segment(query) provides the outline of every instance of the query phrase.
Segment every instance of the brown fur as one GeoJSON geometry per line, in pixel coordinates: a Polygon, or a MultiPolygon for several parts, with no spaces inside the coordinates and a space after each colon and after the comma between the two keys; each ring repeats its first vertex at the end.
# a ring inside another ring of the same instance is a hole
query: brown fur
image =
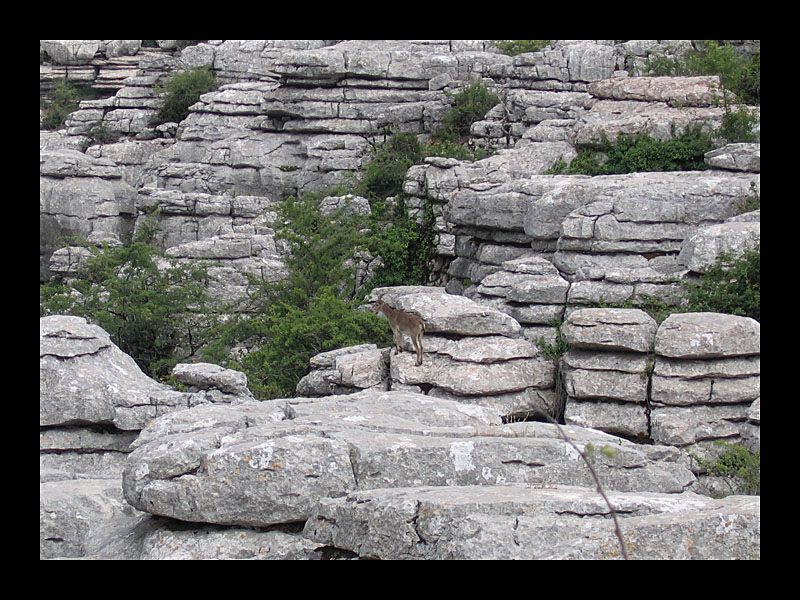
{"type": "Polygon", "coordinates": [[[388,320],[393,332],[394,341],[398,352],[402,351],[400,347],[404,333],[409,335],[417,355],[416,364],[418,366],[422,364],[422,355],[423,351],[422,340],[425,327],[424,321],[418,316],[404,311],[391,308],[383,300],[378,300],[371,311],[376,312],[382,312],[388,320]]]}

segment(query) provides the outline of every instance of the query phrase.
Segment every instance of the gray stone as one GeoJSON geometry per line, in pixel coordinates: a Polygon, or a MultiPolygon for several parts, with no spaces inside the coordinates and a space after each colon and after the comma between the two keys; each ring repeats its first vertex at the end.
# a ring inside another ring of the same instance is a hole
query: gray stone
{"type": "Polygon", "coordinates": [[[173,376],[180,382],[193,388],[205,390],[212,389],[217,389],[225,393],[240,396],[251,397],[252,395],[247,387],[247,377],[245,373],[225,368],[209,363],[178,363],[172,370],[173,376]]]}
{"type": "Polygon", "coordinates": [[[588,85],[588,92],[598,98],[620,100],[635,100],[641,102],[664,102],[675,107],[700,106],[705,107],[718,105],[722,97],[722,92],[718,75],[710,76],[680,77],[639,77],[609,78],[593,82],[588,85]]]}
{"type": "Polygon", "coordinates": [[[727,253],[735,257],[740,255],[746,249],[753,246],[760,238],[760,221],[754,222],[727,222],[702,228],[682,243],[678,257],[678,263],[684,266],[691,271],[700,273],[704,272],[715,263],[721,253],[727,253]]]}
{"type": "Polygon", "coordinates": [[[674,358],[693,359],[708,359],[724,357],[746,356],[760,354],[760,323],[751,318],[717,313],[672,313],[659,327],[655,339],[655,351],[657,355],[674,358]]]}
{"type": "MultiPolygon", "coordinates": [[[[352,551],[365,558],[396,559],[474,559],[621,558],[621,550],[608,515],[609,509],[600,496],[587,489],[561,486],[557,489],[541,489],[510,485],[499,486],[423,487],[357,491],[337,499],[322,499],[306,525],[304,535],[316,541],[352,551]]],[[[737,497],[715,500],[689,493],[674,495],[639,493],[610,493],[609,500],[616,509],[630,558],[752,558],[760,554],[760,502],[758,497],[737,497]],[[691,523],[687,538],[686,522],[691,523]]]]}
{"type": "Polygon", "coordinates": [[[122,498],[119,479],[68,479],[40,483],[40,558],[44,559],[57,557],[76,558],[84,556],[98,533],[110,526],[132,526],[142,518],[140,512],[132,510],[122,498]]]}
{"type": "Polygon", "coordinates": [[[655,320],[640,309],[614,309],[588,308],[574,311],[567,318],[562,327],[562,334],[566,342],[575,348],[611,351],[615,350],[639,352],[652,352],[657,326],[655,320]]]}
{"type": "Polygon", "coordinates": [[[726,169],[736,171],[760,172],[760,143],[732,143],[705,153],[705,162],[712,167],[722,169],[726,169]]]}

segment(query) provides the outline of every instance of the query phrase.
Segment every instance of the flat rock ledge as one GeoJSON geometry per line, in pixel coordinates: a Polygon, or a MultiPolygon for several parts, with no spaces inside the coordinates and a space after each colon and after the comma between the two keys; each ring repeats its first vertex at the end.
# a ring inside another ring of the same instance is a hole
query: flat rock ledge
{"type": "MultiPolygon", "coordinates": [[[[355,394],[314,399],[296,399],[221,405],[204,405],[167,415],[152,422],[134,443],[122,477],[125,499],[136,509],[184,521],[262,527],[283,523],[306,521],[313,513],[319,498],[339,498],[355,490],[415,486],[505,485],[556,486],[567,485],[594,486],[575,449],[565,443],[553,425],[542,423],[502,424],[499,415],[491,409],[413,393],[365,391],[355,394]]],[[[613,448],[613,459],[599,453],[596,459],[604,484],[615,490],[681,493],[696,480],[692,473],[681,461],[677,449],[643,446],[597,431],[567,426],[570,437],[580,447],[613,448]]]]}
{"type": "MultiPolygon", "coordinates": [[[[314,515],[306,523],[304,535],[324,544],[348,550],[363,558],[392,559],[619,559],[622,555],[608,507],[593,489],[564,486],[540,489],[515,485],[500,486],[424,487],[358,491],[341,498],[321,500],[314,515]]],[[[674,495],[614,492],[607,496],[617,512],[629,559],[709,559],[758,558],[760,554],[760,497],[733,496],[719,501],[689,493],[674,495]]]]}

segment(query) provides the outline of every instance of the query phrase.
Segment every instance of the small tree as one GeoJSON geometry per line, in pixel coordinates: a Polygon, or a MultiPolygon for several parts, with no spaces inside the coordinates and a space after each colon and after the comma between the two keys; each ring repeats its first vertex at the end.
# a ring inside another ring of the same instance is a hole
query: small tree
{"type": "Polygon", "coordinates": [[[683,285],[687,292],[689,310],[695,312],[709,311],[750,317],[760,322],[760,242],[757,242],[737,256],[727,253],[721,253],[713,265],[704,272],[697,283],[687,281],[683,285]]]}
{"type": "Polygon", "coordinates": [[[122,248],[92,248],[93,255],[80,267],[77,278],[68,282],[55,282],[42,287],[40,294],[40,314],[69,314],[84,317],[102,327],[119,347],[133,358],[144,372],[155,378],[165,378],[175,364],[194,355],[206,341],[213,324],[205,291],[208,275],[204,268],[170,261],[159,252],[143,241],[136,241],[122,248]]]}
{"type": "Polygon", "coordinates": [[[209,67],[202,67],[179,73],[175,75],[158,88],[164,95],[163,104],[154,119],[152,124],[161,124],[167,122],[180,122],[188,116],[190,106],[198,101],[200,96],[216,88],[216,82],[214,74],[209,67]]]}

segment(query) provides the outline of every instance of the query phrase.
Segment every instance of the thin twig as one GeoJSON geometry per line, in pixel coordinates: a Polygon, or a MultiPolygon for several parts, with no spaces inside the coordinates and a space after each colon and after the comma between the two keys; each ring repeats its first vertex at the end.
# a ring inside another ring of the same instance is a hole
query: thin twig
{"type": "Polygon", "coordinates": [[[577,452],[588,468],[596,484],[596,489],[603,499],[608,507],[615,526],[615,533],[620,545],[622,555],[625,560],[629,560],[629,558],[617,517],[616,512],[605,493],[595,470],[585,453],[568,437],[566,433],[557,421],[550,415],[544,411],[538,411],[546,417],[550,422],[556,426],[563,439],[577,452]]]}

